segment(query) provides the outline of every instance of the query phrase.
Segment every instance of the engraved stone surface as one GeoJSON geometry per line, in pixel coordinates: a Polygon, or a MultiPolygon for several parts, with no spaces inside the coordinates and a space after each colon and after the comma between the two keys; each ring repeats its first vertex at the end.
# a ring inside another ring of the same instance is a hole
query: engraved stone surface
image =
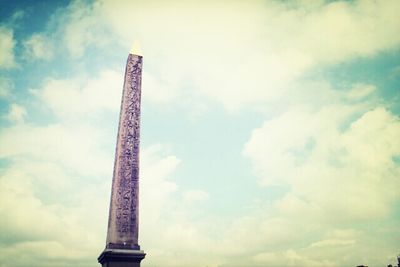
{"type": "Polygon", "coordinates": [[[141,84],[142,62],[142,56],[130,54],[127,60],[121,105],[114,168],[108,226],[106,249],[122,249],[139,250],[138,239],[138,215],[139,173],[139,154],[140,132],[141,84]]]}

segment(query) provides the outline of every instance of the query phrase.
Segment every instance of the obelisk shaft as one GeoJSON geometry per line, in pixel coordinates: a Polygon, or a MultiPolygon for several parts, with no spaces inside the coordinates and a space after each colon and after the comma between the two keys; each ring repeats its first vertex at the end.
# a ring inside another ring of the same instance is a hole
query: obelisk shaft
{"type": "Polygon", "coordinates": [[[142,56],[129,54],[126,66],[120,114],[114,167],[109,215],[106,249],[122,249],[139,250],[138,237],[139,209],[139,159],[140,125],[141,91],[142,56]]]}

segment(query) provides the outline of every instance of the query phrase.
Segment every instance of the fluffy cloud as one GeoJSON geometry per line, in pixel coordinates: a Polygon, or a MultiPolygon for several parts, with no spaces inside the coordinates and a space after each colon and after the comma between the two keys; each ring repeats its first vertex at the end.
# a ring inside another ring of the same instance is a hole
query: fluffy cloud
{"type": "Polygon", "coordinates": [[[288,86],[316,66],[320,67],[362,56],[370,56],[384,50],[396,48],[400,42],[397,32],[400,21],[395,11],[400,7],[398,1],[364,1],[309,4],[301,2],[288,3],[272,2],[267,3],[261,2],[221,4],[215,4],[210,9],[207,2],[199,3],[189,2],[179,5],[158,5],[155,9],[152,3],[138,5],[134,2],[124,1],[103,1],[94,7],[93,15],[103,14],[113,28],[126,43],[134,37],[140,37],[146,48],[148,58],[158,58],[164,62],[157,73],[178,81],[177,85],[180,89],[173,92],[179,96],[185,94],[183,80],[193,80],[200,94],[219,101],[229,110],[235,110],[245,105],[269,102],[285,97],[290,97],[294,93],[288,90],[288,86]],[[161,46],[159,40],[163,40],[161,46]]]}
{"type": "Polygon", "coordinates": [[[78,78],[68,80],[58,79],[49,79],[45,81],[43,87],[39,90],[31,90],[32,93],[40,98],[51,111],[61,118],[78,118],[77,116],[89,117],[93,113],[101,111],[118,111],[119,109],[123,80],[122,82],[120,73],[112,70],[105,70],[98,75],[100,76],[90,79],[76,77],[78,78]]]}
{"type": "MultiPolygon", "coordinates": [[[[105,241],[107,214],[111,184],[111,169],[113,161],[111,157],[105,157],[101,139],[96,138],[99,129],[87,131],[73,127],[73,132],[65,125],[55,125],[43,127],[24,124],[3,129],[0,134],[2,151],[0,155],[0,159],[7,159],[10,164],[2,168],[0,180],[0,215],[2,219],[0,225],[3,230],[1,235],[0,262],[7,265],[16,266],[39,263],[45,266],[68,266],[72,264],[79,266],[96,266],[96,258],[103,248],[105,241]],[[24,250],[24,257],[16,257],[24,250]],[[92,142],[97,143],[93,148],[92,142]]],[[[141,208],[149,212],[142,213],[143,225],[148,226],[141,229],[144,237],[143,243],[152,243],[163,229],[153,230],[165,223],[165,219],[159,219],[162,215],[170,196],[177,188],[175,184],[166,180],[178,165],[179,159],[166,153],[163,146],[157,145],[142,150],[142,175],[141,208]]]]}
{"type": "Polygon", "coordinates": [[[29,60],[33,60],[37,59],[42,60],[48,60],[52,59],[54,54],[53,51],[54,49],[51,40],[43,35],[39,34],[33,34],[29,39],[25,40],[24,45],[23,43],[25,50],[25,58],[29,60]]]}
{"type": "Polygon", "coordinates": [[[26,110],[24,107],[14,103],[14,104],[11,105],[10,108],[9,112],[6,117],[9,121],[18,123],[23,122],[24,118],[27,114],[26,110]]]}
{"type": "Polygon", "coordinates": [[[103,22],[102,13],[94,13],[93,10],[97,10],[98,3],[94,2],[93,6],[87,5],[83,2],[79,1],[75,1],[70,4],[67,9],[67,12],[63,13],[64,17],[61,19],[62,23],[60,26],[60,32],[63,37],[63,41],[70,55],[75,58],[79,58],[82,57],[87,48],[92,45],[99,47],[104,47],[110,44],[110,37],[112,34],[108,29],[107,25],[103,22]]]}
{"type": "Polygon", "coordinates": [[[111,167],[105,163],[112,159],[112,155],[109,155],[99,149],[99,145],[106,142],[104,133],[93,127],[73,125],[55,124],[44,127],[37,127],[26,124],[20,124],[1,130],[2,137],[0,142],[2,149],[0,154],[2,158],[9,157],[28,157],[35,160],[47,160],[50,162],[58,162],[72,171],[81,174],[103,175],[109,172],[111,167]],[[93,160],[93,155],[96,155],[96,161],[93,160]]]}
{"type": "Polygon", "coordinates": [[[7,158],[13,162],[1,173],[1,200],[0,213],[3,219],[0,224],[3,230],[1,238],[1,263],[7,265],[19,266],[41,262],[46,266],[50,265],[65,266],[68,262],[77,261],[84,266],[85,259],[95,256],[92,250],[95,248],[100,249],[101,240],[98,234],[99,227],[105,229],[105,209],[96,203],[101,203],[106,206],[107,201],[103,199],[104,186],[77,180],[76,176],[68,176],[60,163],[54,164],[32,160],[7,158]],[[17,257],[23,250],[25,257],[17,257]],[[77,245],[77,240],[85,240],[77,245]],[[55,258],[58,263],[51,263],[55,258]],[[97,192],[94,199],[93,192],[97,192]],[[89,217],[83,214],[92,214],[89,217]]]}
{"type": "Polygon", "coordinates": [[[376,92],[376,87],[372,85],[366,84],[356,84],[352,89],[348,91],[346,95],[349,99],[354,100],[358,100],[366,97],[371,95],[375,90],[376,92]]]}
{"type": "Polygon", "coordinates": [[[252,160],[255,172],[260,179],[260,184],[265,187],[284,186],[289,190],[269,202],[265,202],[253,213],[237,218],[224,228],[223,246],[214,249],[224,248],[222,255],[242,256],[234,260],[220,262],[222,266],[242,266],[247,264],[253,266],[346,266],[354,264],[364,258],[365,262],[358,263],[379,264],[384,260],[391,263],[396,252],[396,242],[388,236],[399,234],[384,222],[394,211],[400,197],[396,189],[399,185],[398,177],[400,173],[400,169],[395,159],[400,155],[400,144],[397,137],[400,133],[400,119],[384,108],[380,107],[368,110],[360,106],[335,105],[318,110],[293,110],[266,121],[262,126],[254,131],[244,150],[244,154],[252,160]],[[355,228],[355,223],[362,223],[366,221],[379,224],[381,227],[355,228]],[[371,245],[371,241],[381,235],[378,239],[387,243],[371,245]]]}
{"type": "Polygon", "coordinates": [[[306,206],[305,212],[315,213],[314,206],[322,213],[317,216],[326,217],[337,222],[349,220],[382,218],[390,212],[393,201],[398,200],[399,195],[393,187],[399,174],[400,168],[393,159],[400,154],[400,143],[396,137],[400,134],[400,119],[383,108],[377,108],[367,112],[353,121],[346,128],[346,120],[351,119],[355,112],[352,108],[335,106],[325,108],[317,112],[289,112],[281,116],[265,122],[261,128],[254,130],[251,138],[247,144],[244,153],[253,160],[255,170],[260,179],[260,183],[265,186],[277,184],[290,186],[292,193],[303,201],[281,203],[283,211],[291,213],[286,206],[297,205],[306,206]]]}
{"type": "Polygon", "coordinates": [[[294,85],[317,66],[319,68],[359,57],[368,57],[385,50],[395,49],[400,42],[397,32],[400,21],[395,11],[400,8],[398,1],[373,1],[335,2],[325,3],[321,1],[312,4],[301,1],[295,1],[290,3],[253,1],[249,3],[231,2],[213,4],[211,9],[208,2],[193,2],[161,4],[152,2],[140,3],[133,1],[110,1],[105,0],[87,4],[78,1],[71,4],[61,18],[58,33],[63,39],[63,44],[73,57],[80,57],[87,51],[99,48],[105,51],[112,51],[119,45],[128,51],[133,39],[140,39],[144,48],[145,64],[150,67],[144,77],[148,85],[148,99],[156,104],[168,104],[172,102],[181,105],[187,103],[191,106],[195,103],[211,100],[221,104],[228,110],[235,111],[243,107],[258,107],[288,98],[293,98],[297,96],[298,87],[294,85]],[[193,90],[186,90],[189,84],[193,90]]]}
{"type": "Polygon", "coordinates": [[[0,52],[1,50],[0,59],[0,68],[11,68],[16,66],[15,58],[14,55],[14,51],[15,41],[13,37],[13,30],[3,26],[0,26],[0,52]]]}

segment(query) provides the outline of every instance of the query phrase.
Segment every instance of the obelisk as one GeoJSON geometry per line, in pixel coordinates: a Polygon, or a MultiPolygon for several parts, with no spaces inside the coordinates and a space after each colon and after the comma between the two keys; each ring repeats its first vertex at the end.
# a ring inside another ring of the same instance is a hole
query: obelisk
{"type": "Polygon", "coordinates": [[[142,56],[135,52],[131,52],[128,57],[126,66],[121,105],[114,167],[109,214],[106,248],[98,258],[99,263],[104,267],[139,267],[141,260],[145,257],[145,253],[141,250],[138,241],[139,211],[139,159],[140,125],[141,93],[142,56]]]}

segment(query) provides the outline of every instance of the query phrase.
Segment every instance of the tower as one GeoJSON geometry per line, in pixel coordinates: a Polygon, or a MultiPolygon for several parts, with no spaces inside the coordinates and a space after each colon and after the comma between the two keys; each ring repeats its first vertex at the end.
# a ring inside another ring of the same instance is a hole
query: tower
{"type": "Polygon", "coordinates": [[[128,57],[126,66],[119,121],[114,167],[109,214],[106,248],[98,258],[99,263],[104,267],[139,267],[141,261],[145,256],[138,243],[139,217],[139,155],[140,133],[141,88],[142,64],[142,56],[132,53],[128,57]]]}

